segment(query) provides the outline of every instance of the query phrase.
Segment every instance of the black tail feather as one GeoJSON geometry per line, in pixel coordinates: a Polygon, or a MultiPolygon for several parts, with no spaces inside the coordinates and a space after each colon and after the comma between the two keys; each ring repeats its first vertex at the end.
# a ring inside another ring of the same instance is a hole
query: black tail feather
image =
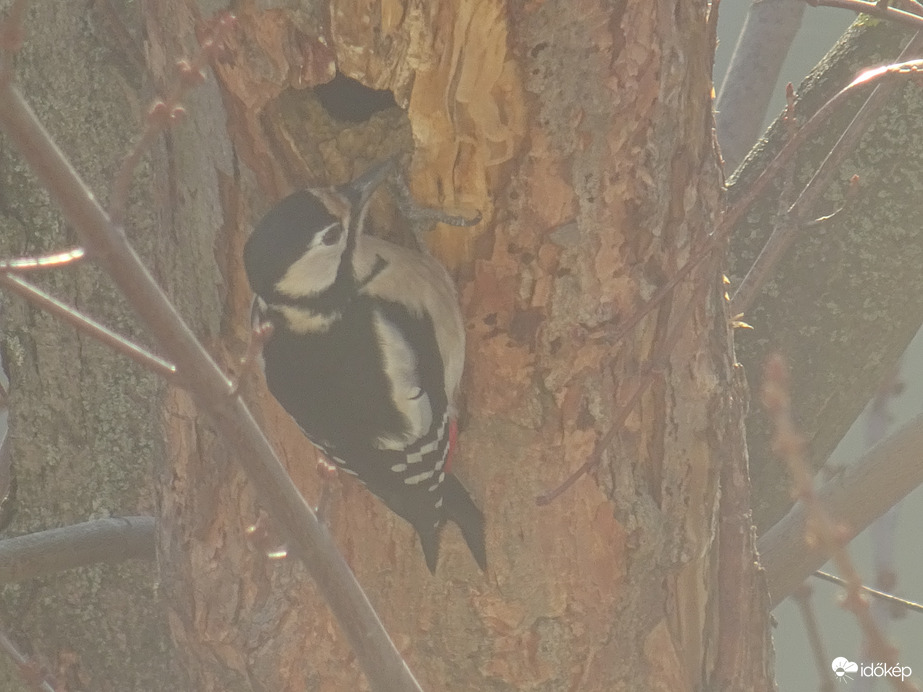
{"type": "MultiPolygon", "coordinates": [[[[441,486],[443,501],[443,511],[446,519],[454,521],[459,527],[472,555],[481,569],[486,571],[487,567],[484,526],[484,516],[459,480],[453,474],[446,474],[441,486]]],[[[437,567],[440,544],[441,521],[434,526],[431,513],[413,523],[419,537],[427,566],[432,574],[437,567]]]]}
{"type": "MultiPolygon", "coordinates": [[[[442,485],[444,508],[446,516],[458,525],[467,544],[473,556],[482,571],[486,571],[487,567],[485,540],[484,515],[474,503],[468,492],[458,479],[453,474],[446,474],[442,485]]],[[[434,559],[438,551],[438,539],[437,537],[434,559]]],[[[430,570],[434,570],[434,563],[430,570]]],[[[429,555],[427,559],[429,565],[429,555]]]]}
{"type": "Polygon", "coordinates": [[[432,528],[426,531],[422,531],[416,526],[427,566],[432,574],[435,574],[438,559],[439,547],[439,540],[440,538],[438,529],[432,528]]]}

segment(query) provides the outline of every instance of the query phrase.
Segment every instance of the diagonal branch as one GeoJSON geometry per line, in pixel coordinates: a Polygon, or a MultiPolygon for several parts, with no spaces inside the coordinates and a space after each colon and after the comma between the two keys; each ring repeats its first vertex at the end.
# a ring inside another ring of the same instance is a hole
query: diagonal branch
{"type": "MultiPolygon", "coordinates": [[[[914,60],[868,71],[862,74],[845,87],[821,107],[788,141],[737,201],[727,209],[713,233],[681,268],[623,323],[610,338],[613,343],[630,333],[639,322],[662,302],[672,289],[682,281],[698,266],[726,242],[738,223],[769,185],[773,183],[796,154],[858,88],[867,84],[895,81],[917,77],[923,69],[923,60],[914,60]]],[[[740,302],[735,295],[732,304],[732,315],[741,313],[736,307],[740,302]]]]}
{"type": "Polygon", "coordinates": [[[175,366],[167,362],[63,303],[16,275],[0,273],[0,285],[19,295],[31,303],[58,317],[82,332],[94,338],[146,368],[173,384],[179,384],[175,366]]]}
{"type": "Polygon", "coordinates": [[[776,178],[780,172],[829,119],[859,87],[881,82],[897,81],[910,78],[918,77],[923,66],[923,60],[912,60],[864,72],[842,89],[823,105],[785,144],[779,152],[747,189],[746,193],[727,210],[714,234],[718,239],[726,237],[747,212],[755,201],[776,178]]]}
{"type": "MultiPolygon", "coordinates": [[[[923,466],[918,461],[918,451],[923,445],[923,416],[919,416],[892,435],[873,447],[865,456],[817,491],[817,501],[838,521],[848,525],[851,534],[857,534],[923,483],[923,466]]],[[[828,557],[823,551],[805,546],[804,537],[809,518],[805,503],[797,502],[787,515],[758,539],[757,545],[767,577],[773,608],[792,594],[799,585],[826,562],[828,557]]]]}
{"type": "MultiPolygon", "coordinates": [[[[771,277],[778,262],[795,240],[800,230],[806,227],[805,220],[810,211],[828,185],[834,173],[846,157],[855,150],[858,141],[870,126],[874,118],[900,84],[900,80],[890,79],[876,86],[808,183],[788,210],[784,218],[768,239],[755,262],[735,292],[731,306],[732,314],[746,313],[761,289],[771,277]]],[[[905,47],[899,58],[909,58],[923,47],[923,32],[918,32],[905,47]]],[[[863,73],[840,93],[878,76],[875,72],[863,73]]]]}
{"type": "Polygon", "coordinates": [[[889,20],[897,23],[912,27],[918,30],[923,29],[923,17],[876,2],[867,2],[863,0],[805,0],[810,6],[823,6],[850,10],[855,12],[869,15],[881,19],[889,20]]]}
{"type": "Polygon", "coordinates": [[[339,622],[373,690],[421,690],[384,629],[378,617],[324,525],[320,523],[298,491],[244,403],[233,392],[232,385],[170,303],[130,245],[122,229],[114,225],[25,102],[18,90],[8,81],[0,80],[0,125],[81,236],[89,253],[100,263],[159,342],[164,353],[176,366],[180,383],[211,416],[218,430],[239,449],[237,457],[255,488],[260,502],[270,509],[283,530],[292,553],[304,563],[339,622]]]}
{"type": "Polygon", "coordinates": [[[83,248],[78,247],[67,251],[47,255],[23,257],[7,260],[0,260],[0,272],[16,272],[21,273],[44,269],[56,268],[76,263],[83,259],[86,254],[83,248]]]}

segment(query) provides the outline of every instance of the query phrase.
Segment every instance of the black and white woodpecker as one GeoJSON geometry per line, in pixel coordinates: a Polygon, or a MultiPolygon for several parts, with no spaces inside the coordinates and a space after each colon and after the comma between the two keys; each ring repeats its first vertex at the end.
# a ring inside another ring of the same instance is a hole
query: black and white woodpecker
{"type": "Polygon", "coordinates": [[[298,191],[282,200],[263,217],[247,241],[244,252],[245,267],[255,298],[254,319],[273,324],[273,331],[262,351],[268,389],[299,425],[310,441],[341,469],[356,476],[393,511],[413,525],[420,538],[427,565],[434,573],[438,557],[440,531],[447,519],[457,523],[479,567],[486,569],[483,515],[449,467],[456,436],[456,399],[464,363],[464,328],[454,286],[445,268],[431,256],[362,233],[370,196],[392,169],[392,160],[386,160],[346,185],[298,191]]]}

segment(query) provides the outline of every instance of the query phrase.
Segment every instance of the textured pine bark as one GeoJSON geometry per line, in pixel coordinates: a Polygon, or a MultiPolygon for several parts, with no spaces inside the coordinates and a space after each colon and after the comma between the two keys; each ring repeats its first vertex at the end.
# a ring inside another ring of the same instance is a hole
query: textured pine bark
{"type": "MultiPolygon", "coordinates": [[[[732,352],[717,270],[700,270],[624,340],[615,340],[620,325],[704,243],[719,210],[721,182],[711,134],[710,68],[713,43],[702,3],[594,2],[505,3],[500,0],[412,3],[390,0],[276,7],[241,3],[237,31],[211,82],[187,99],[188,118],[153,153],[150,187],[158,230],[147,238],[153,263],[186,318],[230,371],[246,346],[249,297],[240,262],[241,246],[256,216],[289,190],[306,184],[347,180],[372,160],[403,152],[412,191],[422,204],[484,217],[475,229],[440,228],[430,236],[432,249],[456,274],[469,330],[466,414],[455,468],[487,515],[489,572],[479,573],[455,528],[446,530],[438,575],[429,576],[412,530],[349,478],[329,482],[332,501],[328,519],[346,556],[424,689],[698,689],[710,683],[715,665],[718,619],[715,598],[719,461],[743,459],[739,405],[732,400],[732,352]],[[334,116],[314,89],[337,73],[393,93],[396,104],[354,124],[334,116]],[[589,458],[624,403],[651,381],[595,471],[549,505],[535,502],[589,458]]],[[[183,393],[170,391],[162,404],[167,453],[157,481],[159,502],[158,575],[188,690],[341,690],[368,688],[328,610],[295,563],[269,560],[245,534],[260,512],[230,450],[183,393]]],[[[145,61],[154,85],[163,90],[179,57],[190,54],[216,6],[185,0],[143,4],[145,61]]],[[[320,486],[310,446],[253,375],[246,377],[243,395],[253,404],[306,497],[317,498],[320,486]]],[[[372,211],[379,227],[395,213],[384,204],[372,211]]],[[[766,660],[765,639],[753,638],[752,656],[766,660]]]]}
{"type": "MultiPolygon", "coordinates": [[[[0,312],[4,366],[10,377],[10,438],[18,488],[17,513],[4,538],[111,516],[155,513],[153,470],[164,454],[160,424],[162,387],[140,368],[23,301],[3,293],[0,312]]],[[[3,586],[0,625],[18,647],[69,690],[148,690],[174,687],[173,660],[166,620],[151,577],[151,564],[131,560],[117,565],[97,565],[3,586]]],[[[127,9],[122,17],[78,3],[30,3],[25,26],[25,44],[16,59],[16,81],[27,99],[82,176],[105,202],[121,158],[141,125],[142,67],[114,37],[109,21],[126,22],[136,32],[139,18],[127,9]]],[[[0,253],[4,258],[64,250],[79,242],[8,141],[0,137],[0,253]]],[[[90,261],[77,266],[32,277],[46,290],[141,343],[150,343],[104,275],[90,261]]],[[[150,213],[150,167],[143,167],[132,195],[129,234],[142,256],[152,258],[157,231],[150,213]]],[[[22,690],[23,681],[6,655],[0,656],[0,690],[22,690]]]]}
{"type": "MultiPolygon", "coordinates": [[[[475,230],[440,228],[430,238],[434,252],[457,274],[468,324],[467,416],[455,469],[487,513],[490,571],[479,574],[454,528],[447,529],[437,578],[427,573],[411,530],[349,479],[335,481],[330,522],[352,566],[425,689],[697,689],[713,669],[717,619],[714,599],[718,440],[740,441],[729,398],[731,351],[717,274],[701,273],[624,341],[612,343],[617,327],[683,263],[711,229],[720,201],[720,180],[711,135],[710,42],[700,4],[622,3],[616,10],[601,2],[508,4],[497,1],[416,4],[339,2],[329,10],[241,7],[236,42],[218,71],[235,164],[229,167],[203,125],[172,149],[216,175],[222,212],[210,226],[224,229],[218,259],[227,292],[219,347],[240,353],[246,338],[246,293],[236,254],[254,216],[288,191],[303,184],[347,180],[371,160],[412,149],[409,180],[419,202],[453,211],[480,211],[485,219],[475,230]],[[534,500],[587,460],[620,406],[640,384],[658,348],[688,309],[693,312],[665,365],[607,454],[601,469],[548,506],[534,500]],[[311,87],[329,81],[336,71],[376,89],[391,89],[398,105],[356,125],[332,119],[311,87]]],[[[290,564],[268,563],[244,542],[243,529],[257,514],[247,489],[222,448],[179,396],[168,405],[174,465],[164,496],[163,556],[174,615],[170,620],[198,689],[361,689],[364,685],[324,607],[290,564]]],[[[248,382],[247,396],[257,406],[307,497],[318,496],[310,448],[257,382],[248,382]]],[[[152,54],[172,55],[192,22],[183,4],[148,6],[152,54]]],[[[183,188],[186,170],[173,159],[171,190],[183,188]]]]}
{"type": "MultiPolygon", "coordinates": [[[[894,299],[895,295],[917,295],[923,288],[919,269],[923,248],[918,222],[921,212],[920,196],[906,193],[920,176],[923,144],[916,131],[905,126],[920,114],[923,102],[917,89],[900,87],[875,116],[869,128],[836,171],[821,198],[808,213],[820,217],[843,207],[851,176],[859,175],[859,188],[845,210],[820,227],[803,229],[744,318],[755,327],[738,338],[739,357],[750,373],[759,371],[769,354],[783,353],[792,368],[792,394],[799,428],[809,441],[808,462],[817,470],[828,460],[835,448],[897,362],[923,321],[923,305],[894,299]]],[[[803,123],[862,70],[895,61],[913,33],[888,22],[858,23],[798,89],[797,116],[803,123]]],[[[746,422],[753,476],[755,521],[762,535],[793,505],[788,474],[771,451],[772,424],[758,414],[746,422]]],[[[740,283],[778,221],[780,185],[761,197],[735,231],[727,270],[734,284],[740,283]]],[[[789,164],[793,195],[799,194],[871,92],[867,89],[858,92],[789,164]]],[[[728,196],[738,199],[786,141],[786,126],[776,122],[734,180],[728,196]]]]}

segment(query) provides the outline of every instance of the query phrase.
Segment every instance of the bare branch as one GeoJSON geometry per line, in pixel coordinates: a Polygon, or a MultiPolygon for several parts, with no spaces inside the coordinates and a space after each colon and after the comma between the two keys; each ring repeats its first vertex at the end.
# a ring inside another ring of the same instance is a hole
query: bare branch
{"type": "Polygon", "coordinates": [[[769,184],[774,181],[781,170],[785,167],[804,144],[810,140],[816,133],[855,91],[859,87],[880,82],[898,81],[917,76],[923,67],[923,61],[918,59],[864,72],[825,103],[797,132],[785,145],[748,188],[746,193],[727,210],[714,234],[715,238],[723,238],[727,236],[769,184]]]}
{"type": "Polygon", "coordinates": [[[902,24],[919,30],[923,28],[923,17],[888,6],[887,3],[875,2],[868,2],[861,0],[805,0],[810,6],[824,6],[845,9],[902,24]]]}
{"type": "MultiPolygon", "coordinates": [[[[923,604],[918,603],[866,586],[862,587],[863,592],[873,597],[906,610],[923,613],[923,604]]],[[[820,570],[813,571],[813,576],[826,581],[845,587],[847,583],[841,578],[820,570]]]]}
{"type": "MultiPolygon", "coordinates": [[[[918,463],[919,451],[923,446],[923,416],[919,416],[891,436],[873,447],[866,455],[834,479],[823,485],[817,492],[817,497],[830,514],[850,527],[851,533],[859,533],[923,482],[923,465],[918,463]]],[[[789,596],[813,572],[822,566],[828,557],[816,549],[805,550],[804,539],[807,517],[804,505],[798,502],[786,516],[759,538],[758,547],[767,576],[773,607],[789,596]]]]}
{"type": "Polygon", "coordinates": [[[30,257],[25,257],[8,260],[0,260],[0,272],[14,272],[21,273],[44,269],[58,268],[76,263],[84,258],[86,254],[83,248],[78,247],[67,251],[46,255],[30,257]]]}
{"type": "Polygon", "coordinates": [[[217,18],[212,35],[203,41],[198,52],[191,61],[183,60],[177,64],[179,78],[165,99],[154,103],[148,112],[143,133],[123,162],[114,182],[109,212],[113,224],[123,225],[128,202],[129,189],[134,176],[134,172],[143,155],[149,150],[161,133],[181,120],[185,113],[179,101],[190,91],[205,81],[205,71],[220,48],[225,36],[234,25],[236,20],[232,14],[225,13],[217,18]]]}
{"type": "MultiPolygon", "coordinates": [[[[788,211],[799,219],[806,219],[811,213],[811,209],[827,187],[835,172],[846,157],[854,151],[861,137],[868,129],[874,118],[896,89],[900,86],[900,82],[895,80],[877,85],[828,154],[817,171],[788,211]]],[[[918,32],[909,41],[898,57],[898,61],[911,59],[923,49],[923,32],[918,32]]]]}
{"type": "Polygon", "coordinates": [[[218,430],[237,448],[239,460],[255,488],[260,502],[270,509],[283,530],[290,550],[305,564],[343,630],[373,690],[421,690],[384,628],[327,530],[319,521],[298,491],[244,403],[232,393],[234,388],[178,314],[138,257],[120,227],[113,223],[28,107],[18,90],[8,81],[0,83],[0,125],[84,240],[88,252],[101,264],[160,343],[164,353],[175,363],[183,386],[189,390],[199,405],[211,415],[218,430]]]}
{"type": "Polygon", "coordinates": [[[774,2],[752,2],[736,44],[716,102],[716,130],[728,174],[735,170],[759,136],[762,124],[782,66],[801,24],[805,6],[801,0],[778,0],[774,2]]]}
{"type": "Polygon", "coordinates": [[[80,331],[105,344],[114,350],[155,373],[171,383],[178,384],[178,380],[175,366],[167,362],[63,303],[16,275],[0,273],[0,285],[19,295],[31,303],[60,318],[80,331]]]}
{"type": "MultiPolygon", "coordinates": [[[[628,333],[648,314],[654,309],[675,286],[683,280],[707,257],[723,245],[736,226],[752,205],[787,165],[804,144],[826,123],[857,87],[882,81],[896,81],[916,76],[923,65],[923,61],[914,60],[864,72],[820,108],[797,132],[785,145],[748,188],[745,194],[728,209],[712,235],[684,266],[620,327],[612,340],[617,341],[628,333]]],[[[741,310],[732,307],[733,314],[740,314],[741,310]]],[[[735,295],[734,304],[740,304],[735,295]]]]}
{"type": "Polygon", "coordinates": [[[156,523],[153,517],[139,516],[102,519],[24,535],[0,541],[0,583],[13,583],[78,567],[104,562],[117,562],[135,558],[151,560],[155,558],[154,532],[156,523]]]}
{"type": "MultiPolygon", "coordinates": [[[[786,213],[785,217],[771,235],[734,295],[731,308],[734,314],[746,313],[765,284],[771,277],[778,262],[794,241],[799,231],[805,228],[808,216],[822,193],[826,189],[839,166],[848,154],[853,152],[859,140],[871,124],[872,120],[900,84],[898,80],[890,80],[878,85],[859,110],[812,178],[786,213]]],[[[909,57],[923,47],[923,32],[914,36],[901,53],[901,58],[909,57]]],[[[874,70],[862,74],[835,97],[877,76],[874,70]]],[[[896,64],[882,69],[884,74],[896,64]]],[[[911,61],[917,70],[919,61],[911,61]]]]}
{"type": "MultiPolygon", "coordinates": [[[[888,666],[898,666],[897,651],[886,639],[871,613],[867,600],[862,595],[862,581],[845,547],[850,537],[846,535],[846,528],[834,522],[829,510],[814,491],[813,480],[804,457],[807,441],[797,429],[792,418],[790,394],[790,378],[787,366],[781,356],[776,355],[769,358],[764,369],[762,401],[773,423],[774,431],[772,445],[774,451],[789,469],[793,484],[793,494],[805,510],[807,518],[803,533],[798,537],[801,541],[818,546],[825,555],[832,559],[837,568],[846,577],[847,593],[841,605],[854,614],[868,647],[868,653],[876,660],[884,661],[888,666]]],[[[913,686],[901,680],[890,679],[895,689],[914,690],[913,686]]]]}

